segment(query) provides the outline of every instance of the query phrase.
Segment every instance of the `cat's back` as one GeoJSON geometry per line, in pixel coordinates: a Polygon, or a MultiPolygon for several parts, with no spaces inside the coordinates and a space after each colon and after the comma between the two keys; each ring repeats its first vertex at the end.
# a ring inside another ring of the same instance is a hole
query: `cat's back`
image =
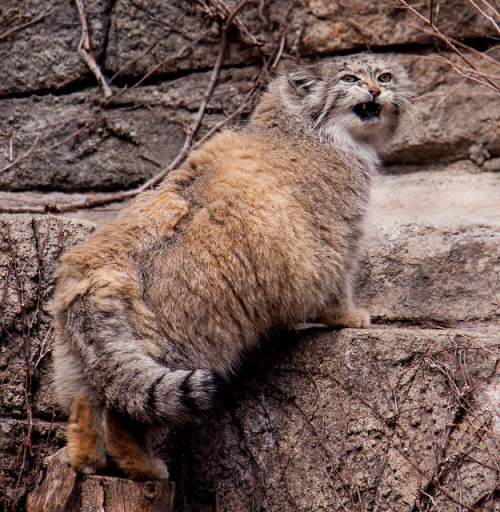
{"type": "MultiPolygon", "coordinates": [[[[305,221],[303,211],[297,202],[294,187],[300,173],[304,172],[304,162],[299,165],[301,158],[293,148],[273,138],[247,133],[237,133],[227,130],[217,134],[192,153],[182,166],[169,174],[157,189],[142,194],[123,210],[118,219],[97,229],[88,241],[73,248],[62,256],[59,271],[59,292],[65,284],[76,291],[75,282],[85,283],[87,288],[124,281],[136,272],[137,262],[154,257],[165,258],[167,251],[171,253],[170,262],[175,261],[177,252],[202,252],[207,245],[226,242],[228,252],[231,246],[238,242],[251,246],[267,238],[270,244],[277,246],[287,236],[284,221],[295,226],[294,234],[297,235],[305,221]]],[[[84,284],[78,286],[80,292],[84,284]]]]}

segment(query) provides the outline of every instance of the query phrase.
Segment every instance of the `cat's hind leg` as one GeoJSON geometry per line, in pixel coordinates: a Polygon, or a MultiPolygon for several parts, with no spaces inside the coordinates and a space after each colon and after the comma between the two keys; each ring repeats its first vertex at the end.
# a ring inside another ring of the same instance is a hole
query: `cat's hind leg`
{"type": "Polygon", "coordinates": [[[59,402],[64,410],[69,414],[67,438],[68,452],[71,466],[77,471],[87,474],[101,473],[108,468],[108,459],[106,455],[104,432],[104,410],[94,391],[90,386],[80,357],[74,353],[71,346],[64,337],[60,335],[54,348],[54,366],[53,383],[59,402]]]}
{"type": "Polygon", "coordinates": [[[97,404],[89,395],[81,395],[74,399],[70,407],[70,414],[68,424],[67,444],[68,448],[68,453],[71,466],[77,471],[86,474],[93,474],[105,472],[109,465],[106,450],[104,432],[104,412],[101,406],[97,404]]]}
{"type": "Polygon", "coordinates": [[[153,437],[152,427],[133,421],[113,411],[107,410],[105,416],[106,448],[114,463],[122,472],[130,478],[137,480],[168,480],[169,474],[166,465],[159,459],[154,456],[152,447],[153,437]]]}
{"type": "Polygon", "coordinates": [[[118,414],[97,406],[88,396],[82,395],[75,399],[71,405],[68,425],[67,446],[71,466],[77,471],[86,474],[120,474],[136,480],[168,479],[169,473],[164,463],[153,456],[151,427],[130,420],[118,414]]]}

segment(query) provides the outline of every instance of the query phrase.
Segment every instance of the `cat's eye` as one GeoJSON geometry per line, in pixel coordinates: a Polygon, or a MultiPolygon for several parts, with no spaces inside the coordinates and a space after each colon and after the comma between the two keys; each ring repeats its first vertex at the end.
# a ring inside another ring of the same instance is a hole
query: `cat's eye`
{"type": "Polygon", "coordinates": [[[379,81],[383,83],[387,83],[391,81],[392,79],[392,75],[389,73],[382,73],[378,78],[379,81]]]}
{"type": "Polygon", "coordinates": [[[341,77],[341,80],[348,83],[354,83],[360,80],[355,76],[353,75],[343,75],[345,76],[341,77]]]}

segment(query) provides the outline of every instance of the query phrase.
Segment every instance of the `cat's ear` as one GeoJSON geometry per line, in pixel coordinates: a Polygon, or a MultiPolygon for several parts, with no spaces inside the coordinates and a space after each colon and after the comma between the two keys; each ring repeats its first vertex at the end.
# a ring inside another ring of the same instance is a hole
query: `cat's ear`
{"type": "Polygon", "coordinates": [[[308,94],[311,88],[316,84],[321,81],[317,68],[314,66],[303,66],[305,67],[296,68],[288,72],[288,82],[298,96],[302,97],[308,94]]]}

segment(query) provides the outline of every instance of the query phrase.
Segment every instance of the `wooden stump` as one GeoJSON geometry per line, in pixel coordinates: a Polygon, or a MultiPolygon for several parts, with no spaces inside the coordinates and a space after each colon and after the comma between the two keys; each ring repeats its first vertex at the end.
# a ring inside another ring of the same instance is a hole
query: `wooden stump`
{"type": "Polygon", "coordinates": [[[140,482],[122,478],[103,476],[90,476],[78,475],[69,465],[65,447],[47,460],[44,478],[38,488],[28,495],[27,506],[27,512],[123,512],[127,511],[140,512],[172,512],[174,499],[175,483],[167,481],[154,481],[140,482]]]}

